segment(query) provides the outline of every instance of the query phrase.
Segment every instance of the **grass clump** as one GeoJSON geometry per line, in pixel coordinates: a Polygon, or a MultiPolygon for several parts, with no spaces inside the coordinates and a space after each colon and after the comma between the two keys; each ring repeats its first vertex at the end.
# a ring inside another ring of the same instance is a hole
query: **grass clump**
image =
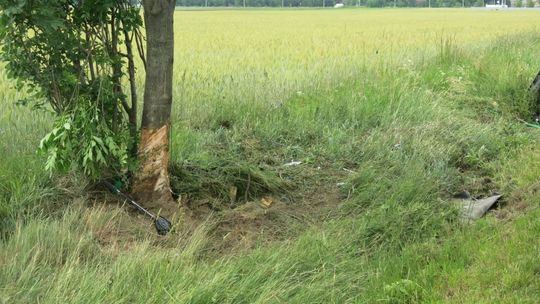
{"type": "Polygon", "coordinates": [[[221,159],[213,163],[209,163],[202,166],[198,166],[187,162],[182,164],[173,164],[170,169],[171,179],[171,186],[174,192],[180,195],[184,194],[196,198],[212,198],[217,199],[230,204],[232,208],[238,203],[245,203],[252,199],[259,198],[266,194],[277,193],[286,194],[290,188],[290,183],[280,178],[273,172],[266,171],[250,163],[238,163],[231,160],[221,159]]]}

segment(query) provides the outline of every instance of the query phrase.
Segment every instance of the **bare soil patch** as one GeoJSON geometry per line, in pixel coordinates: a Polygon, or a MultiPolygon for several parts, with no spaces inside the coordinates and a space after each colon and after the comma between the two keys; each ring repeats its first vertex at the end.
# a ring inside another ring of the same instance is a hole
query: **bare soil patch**
{"type": "Polygon", "coordinates": [[[297,236],[306,229],[320,224],[339,215],[339,204],[343,198],[338,183],[346,178],[347,173],[343,171],[335,171],[312,168],[305,171],[305,167],[293,183],[300,185],[291,191],[284,193],[266,193],[242,203],[233,205],[219,197],[194,197],[180,196],[179,204],[183,206],[181,217],[177,215],[170,218],[175,225],[174,231],[165,237],[158,236],[154,230],[152,221],[115,196],[102,191],[95,193],[91,203],[94,207],[100,205],[108,212],[114,213],[113,220],[101,227],[93,227],[93,233],[98,243],[105,251],[114,255],[131,249],[134,244],[149,240],[152,245],[163,247],[182,247],[191,234],[201,225],[209,225],[208,234],[209,241],[205,248],[206,253],[211,256],[237,253],[268,243],[287,240],[297,236]]]}

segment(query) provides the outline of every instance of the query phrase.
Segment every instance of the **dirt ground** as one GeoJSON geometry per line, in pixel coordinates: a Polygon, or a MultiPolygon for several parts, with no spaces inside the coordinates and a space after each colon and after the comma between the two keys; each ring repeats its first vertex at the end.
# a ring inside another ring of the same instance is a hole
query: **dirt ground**
{"type": "Polygon", "coordinates": [[[187,240],[200,226],[205,224],[209,241],[205,249],[207,255],[214,256],[233,254],[250,249],[258,245],[282,241],[295,237],[308,228],[339,216],[339,204],[345,197],[339,187],[350,173],[345,171],[323,171],[319,169],[302,176],[302,187],[298,187],[289,193],[268,193],[233,207],[215,209],[215,205],[227,206],[227,202],[221,202],[214,198],[179,198],[178,204],[182,206],[181,217],[175,216],[169,218],[175,227],[170,234],[164,237],[157,235],[150,219],[139,213],[131,206],[119,198],[103,191],[97,191],[91,200],[90,207],[94,208],[99,207],[115,214],[114,220],[100,227],[94,227],[94,236],[103,250],[112,254],[117,254],[129,250],[134,244],[148,240],[154,245],[162,247],[179,247],[184,246],[183,240],[187,240]]]}

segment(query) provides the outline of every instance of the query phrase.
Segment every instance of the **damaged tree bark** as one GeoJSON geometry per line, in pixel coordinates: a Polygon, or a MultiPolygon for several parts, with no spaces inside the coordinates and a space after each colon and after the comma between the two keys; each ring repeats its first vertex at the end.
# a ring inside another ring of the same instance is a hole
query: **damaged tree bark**
{"type": "Polygon", "coordinates": [[[168,174],[170,118],[172,99],[173,53],[174,48],[173,27],[173,16],[175,5],[175,0],[144,0],[143,4],[147,43],[147,51],[146,74],[143,111],[141,129],[141,136],[138,151],[138,158],[139,166],[134,178],[133,193],[145,206],[154,211],[169,215],[174,212],[174,206],[168,174]]]}

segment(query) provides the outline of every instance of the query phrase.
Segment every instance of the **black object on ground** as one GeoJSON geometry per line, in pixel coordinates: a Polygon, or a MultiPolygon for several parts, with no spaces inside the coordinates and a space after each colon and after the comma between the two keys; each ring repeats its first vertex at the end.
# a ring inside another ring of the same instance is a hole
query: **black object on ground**
{"type": "Polygon", "coordinates": [[[151,218],[154,222],[158,235],[166,235],[171,229],[171,225],[170,221],[165,218],[161,216],[157,216],[153,214],[144,208],[139,204],[132,198],[126,194],[122,193],[119,189],[112,184],[106,181],[101,182],[112,192],[120,196],[126,200],[140,211],[151,218]]]}

